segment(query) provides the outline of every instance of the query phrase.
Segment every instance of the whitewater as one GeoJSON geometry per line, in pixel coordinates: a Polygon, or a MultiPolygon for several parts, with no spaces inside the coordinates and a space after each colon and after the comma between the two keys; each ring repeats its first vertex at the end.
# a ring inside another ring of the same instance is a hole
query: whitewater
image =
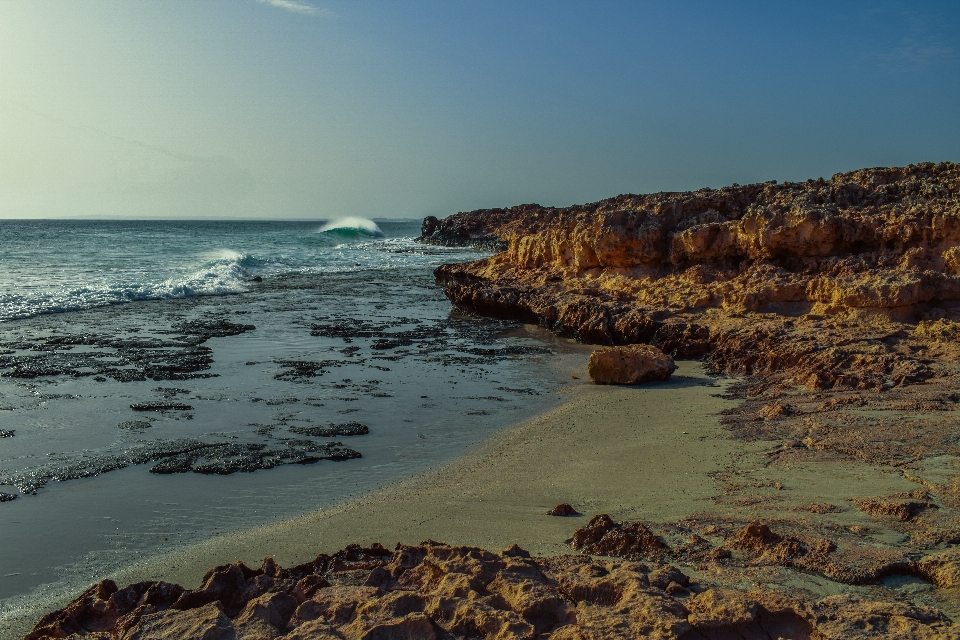
{"type": "Polygon", "coordinates": [[[468,258],[463,250],[426,249],[412,241],[420,233],[418,220],[372,220],[355,216],[326,221],[72,221],[68,220],[4,221],[0,226],[0,322],[45,313],[72,311],[142,300],[244,293],[255,278],[379,269],[400,269],[468,258]]]}

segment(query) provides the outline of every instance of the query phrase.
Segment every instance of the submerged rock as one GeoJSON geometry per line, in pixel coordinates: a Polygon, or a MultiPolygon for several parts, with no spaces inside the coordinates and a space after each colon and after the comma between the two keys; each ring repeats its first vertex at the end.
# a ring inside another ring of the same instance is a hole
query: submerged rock
{"type": "Polygon", "coordinates": [[[596,384],[617,384],[634,385],[657,381],[664,381],[669,379],[676,367],[673,359],[654,346],[641,344],[599,349],[592,353],[588,362],[588,373],[596,384]]]}
{"type": "Polygon", "coordinates": [[[130,405],[130,408],[135,411],[164,411],[169,410],[186,411],[194,409],[191,405],[181,403],[169,402],[147,402],[143,403],[135,403],[130,405]]]}
{"type": "Polygon", "coordinates": [[[95,455],[79,454],[34,468],[8,473],[0,473],[0,485],[14,486],[24,494],[33,494],[51,481],[62,481],[91,477],[130,466],[152,462],[156,463],[148,471],[157,474],[192,473],[227,475],[238,472],[252,472],[288,464],[312,464],[322,460],[339,461],[361,458],[361,453],[338,442],[322,442],[286,439],[272,446],[261,443],[213,442],[185,438],[181,439],[159,439],[132,446],[121,452],[95,455]]]}
{"type": "Polygon", "coordinates": [[[333,424],[327,427],[311,427],[293,426],[288,429],[294,433],[315,437],[326,437],[349,436],[365,435],[369,433],[369,427],[359,422],[347,422],[349,423],[333,424]]]}
{"type": "Polygon", "coordinates": [[[129,420],[121,422],[117,426],[117,428],[130,430],[133,431],[142,431],[152,426],[151,422],[142,420],[129,420]]]}
{"type": "Polygon", "coordinates": [[[4,344],[25,352],[19,356],[11,349],[0,350],[0,375],[18,379],[31,379],[56,376],[91,377],[102,382],[109,378],[122,382],[153,380],[182,380],[211,377],[216,374],[207,373],[213,363],[212,350],[202,344],[211,338],[232,336],[254,330],[256,326],[238,324],[222,319],[185,321],[159,333],[171,336],[168,340],[157,337],[119,337],[107,334],[68,334],[30,338],[20,337],[4,344]]]}

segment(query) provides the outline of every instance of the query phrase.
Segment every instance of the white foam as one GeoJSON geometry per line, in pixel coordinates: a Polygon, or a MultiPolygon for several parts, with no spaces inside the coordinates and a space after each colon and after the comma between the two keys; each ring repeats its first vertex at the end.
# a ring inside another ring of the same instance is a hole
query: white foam
{"type": "Polygon", "coordinates": [[[246,257],[245,254],[229,249],[219,249],[208,252],[205,257],[206,257],[208,261],[223,261],[240,262],[246,257]]]}
{"type": "Polygon", "coordinates": [[[192,272],[158,281],[96,282],[86,286],[62,286],[58,288],[26,294],[0,294],[0,320],[23,318],[41,314],[73,311],[136,301],[241,293],[246,290],[251,276],[259,271],[260,261],[250,255],[226,249],[209,252],[204,257],[208,259],[200,268],[192,272]]]}

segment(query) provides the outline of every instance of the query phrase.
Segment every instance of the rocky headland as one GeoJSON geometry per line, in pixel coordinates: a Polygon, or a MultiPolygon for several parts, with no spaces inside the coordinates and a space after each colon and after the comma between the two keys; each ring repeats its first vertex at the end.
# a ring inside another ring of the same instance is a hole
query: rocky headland
{"type": "Polygon", "coordinates": [[[649,344],[678,359],[701,359],[715,373],[747,377],[742,419],[728,418],[740,436],[787,440],[782,456],[825,449],[849,457],[901,464],[955,447],[942,419],[957,402],[960,324],[960,164],[928,163],[899,168],[865,169],[801,183],[766,183],[682,193],[623,195],[591,204],[556,209],[531,204],[505,209],[482,210],[424,220],[422,243],[498,245],[503,251],[472,263],[442,265],[434,274],[455,306],[482,315],[522,319],[585,343],[601,345],[649,344]],[[872,410],[928,412],[931,418],[900,432],[901,419],[876,411],[873,418],[838,424],[843,409],[869,406],[872,410]]]}

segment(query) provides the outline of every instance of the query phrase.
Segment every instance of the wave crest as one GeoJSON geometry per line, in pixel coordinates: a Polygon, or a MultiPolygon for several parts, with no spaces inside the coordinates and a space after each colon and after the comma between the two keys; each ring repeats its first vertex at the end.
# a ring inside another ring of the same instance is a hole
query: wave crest
{"type": "Polygon", "coordinates": [[[377,224],[372,220],[360,217],[349,216],[336,219],[325,223],[318,231],[318,233],[334,233],[338,235],[349,236],[362,236],[383,237],[384,234],[377,224]]]}

